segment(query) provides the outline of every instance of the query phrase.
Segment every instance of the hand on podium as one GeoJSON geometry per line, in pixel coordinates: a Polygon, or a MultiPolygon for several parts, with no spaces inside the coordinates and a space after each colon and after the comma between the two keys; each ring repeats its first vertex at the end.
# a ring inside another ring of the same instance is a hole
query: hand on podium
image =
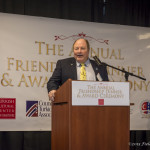
{"type": "Polygon", "coordinates": [[[48,93],[49,99],[50,101],[54,101],[56,90],[52,90],[48,93]]]}

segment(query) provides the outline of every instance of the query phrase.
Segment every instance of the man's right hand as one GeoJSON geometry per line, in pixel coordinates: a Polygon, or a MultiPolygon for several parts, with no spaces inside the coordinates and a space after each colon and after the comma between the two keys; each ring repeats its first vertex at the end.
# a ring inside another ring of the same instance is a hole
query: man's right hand
{"type": "Polygon", "coordinates": [[[56,90],[52,90],[48,93],[49,99],[50,101],[54,101],[56,90]]]}

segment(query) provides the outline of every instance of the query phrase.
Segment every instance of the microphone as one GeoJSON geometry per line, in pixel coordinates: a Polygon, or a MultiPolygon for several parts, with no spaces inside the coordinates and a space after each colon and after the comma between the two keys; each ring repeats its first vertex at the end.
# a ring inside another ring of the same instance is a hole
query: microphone
{"type": "Polygon", "coordinates": [[[102,63],[98,58],[97,56],[92,57],[94,58],[95,62],[99,65],[103,64],[102,63]]]}

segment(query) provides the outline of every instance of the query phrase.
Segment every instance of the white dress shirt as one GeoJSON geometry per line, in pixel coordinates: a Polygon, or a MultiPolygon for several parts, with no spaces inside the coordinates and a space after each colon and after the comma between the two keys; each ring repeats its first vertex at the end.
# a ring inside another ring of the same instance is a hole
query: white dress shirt
{"type": "MultiPolygon", "coordinates": [[[[86,74],[86,79],[92,81],[96,81],[95,74],[95,73],[89,59],[83,64],[85,64],[86,74]]],[[[78,62],[76,62],[77,66],[77,80],[80,80],[80,72],[81,64],[78,62]]]]}

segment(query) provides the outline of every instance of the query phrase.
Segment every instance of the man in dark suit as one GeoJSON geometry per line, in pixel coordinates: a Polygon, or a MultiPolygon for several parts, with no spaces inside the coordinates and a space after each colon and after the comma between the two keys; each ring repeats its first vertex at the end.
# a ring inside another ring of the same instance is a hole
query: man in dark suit
{"type": "Polygon", "coordinates": [[[57,64],[52,76],[49,80],[47,84],[48,93],[50,100],[54,100],[56,90],[68,79],[76,80],[80,80],[80,72],[81,64],[85,64],[86,76],[86,80],[99,81],[108,81],[108,76],[107,71],[105,66],[98,66],[94,60],[89,59],[89,52],[90,48],[89,43],[86,39],[79,39],[75,41],[73,45],[74,53],[74,57],[69,58],[60,60],[58,60],[57,64]]]}

